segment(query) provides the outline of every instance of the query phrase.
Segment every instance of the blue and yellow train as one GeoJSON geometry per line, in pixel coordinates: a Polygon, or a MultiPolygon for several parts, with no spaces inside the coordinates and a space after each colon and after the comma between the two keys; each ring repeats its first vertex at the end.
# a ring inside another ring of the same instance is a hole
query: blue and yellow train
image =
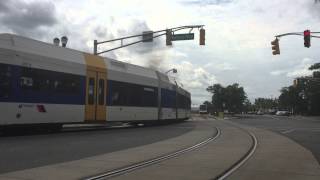
{"type": "Polygon", "coordinates": [[[168,76],[160,72],[151,69],[122,62],[58,46],[11,34],[0,34],[0,127],[23,125],[49,125],[60,128],[63,124],[72,123],[90,123],[127,122],[137,123],[146,122],[158,122],[172,120],[182,120],[190,117],[190,93],[180,87],[174,82],[169,80],[168,76]]]}

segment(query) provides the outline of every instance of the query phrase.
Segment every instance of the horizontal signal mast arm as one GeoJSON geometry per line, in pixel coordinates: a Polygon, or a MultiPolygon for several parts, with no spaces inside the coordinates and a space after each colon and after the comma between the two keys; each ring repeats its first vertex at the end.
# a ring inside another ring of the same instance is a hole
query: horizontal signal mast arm
{"type": "Polygon", "coordinates": [[[129,46],[146,41],[147,40],[151,40],[158,37],[166,35],[167,30],[171,30],[171,32],[174,32],[185,29],[190,29],[191,32],[193,28],[202,28],[205,26],[203,25],[189,25],[187,26],[182,26],[171,28],[156,31],[152,31],[149,33],[145,33],[136,35],[128,36],[120,38],[104,41],[97,42],[99,41],[95,40],[94,41],[94,54],[97,55],[108,52],[125,47],[129,46]],[[121,46],[116,47],[114,48],[99,52],[97,52],[98,50],[98,45],[101,44],[105,43],[114,42],[115,41],[121,41],[121,46]],[[139,40],[131,43],[125,44],[123,44],[123,40],[131,38],[139,37],[141,36],[148,35],[152,34],[152,37],[143,40],[139,40]],[[162,34],[160,34],[153,36],[153,34],[158,34],[156,33],[160,33],[162,34]],[[163,33],[160,32],[165,32],[163,33]]]}
{"type": "MultiPolygon", "coordinates": [[[[143,36],[143,34],[140,34],[136,35],[128,36],[124,37],[110,40],[105,41],[97,42],[97,44],[101,44],[109,42],[117,41],[125,39],[133,38],[143,36]]],[[[188,26],[183,26],[171,28],[168,28],[171,29],[173,32],[178,31],[183,29],[194,28],[201,28],[205,26],[203,25],[192,25],[188,26]]],[[[148,34],[152,34],[161,32],[165,32],[167,29],[163,29],[163,30],[154,31],[149,33],[145,33],[148,34]]],[[[158,36],[160,35],[156,36],[154,37],[160,37],[158,36]]],[[[162,33],[161,35],[163,35],[162,33]]]]}
{"type": "MultiPolygon", "coordinates": [[[[274,37],[279,38],[285,36],[293,35],[304,36],[303,33],[304,32],[291,32],[293,33],[288,33],[277,35],[274,37]]],[[[309,32],[312,34],[320,34],[320,32],[309,32]]],[[[312,35],[309,37],[320,38],[320,36],[314,36],[312,35]]]]}

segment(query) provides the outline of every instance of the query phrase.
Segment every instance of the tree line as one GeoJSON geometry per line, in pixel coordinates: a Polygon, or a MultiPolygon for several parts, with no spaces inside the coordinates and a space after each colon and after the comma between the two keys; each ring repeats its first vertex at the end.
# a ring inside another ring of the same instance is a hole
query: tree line
{"type": "Polygon", "coordinates": [[[279,97],[279,107],[285,109],[289,110],[296,114],[313,115],[320,115],[320,63],[317,63],[308,68],[313,72],[312,76],[306,77],[300,77],[296,79],[294,84],[288,87],[284,87],[281,89],[281,93],[279,97]]]}
{"type": "Polygon", "coordinates": [[[223,86],[220,84],[215,84],[205,89],[213,95],[211,101],[206,101],[202,104],[206,104],[210,113],[226,111],[231,113],[254,112],[261,110],[265,111],[273,112],[276,110],[286,110],[291,112],[295,114],[312,115],[320,115],[320,63],[316,63],[309,68],[309,70],[313,71],[313,75],[308,77],[300,77],[296,79],[294,84],[288,87],[283,87],[280,91],[281,95],[277,98],[256,98],[253,104],[249,101],[243,87],[236,83],[227,86],[223,86]]]}
{"type": "Polygon", "coordinates": [[[236,83],[225,87],[220,84],[215,84],[211,86],[209,86],[206,90],[211,93],[212,93],[212,100],[211,102],[207,101],[203,103],[207,105],[209,112],[213,113],[214,112],[218,112],[227,111],[233,113],[239,113],[243,111],[245,107],[245,104],[249,102],[247,98],[247,96],[243,88],[236,83]]]}

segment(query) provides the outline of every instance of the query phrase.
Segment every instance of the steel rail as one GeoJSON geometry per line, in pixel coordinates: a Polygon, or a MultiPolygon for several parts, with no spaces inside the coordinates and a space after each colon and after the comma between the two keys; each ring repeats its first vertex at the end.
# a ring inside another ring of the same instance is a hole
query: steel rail
{"type": "Polygon", "coordinates": [[[227,178],[237,170],[246,162],[250,159],[256,150],[258,143],[258,141],[254,134],[238,126],[236,126],[248,134],[251,138],[253,143],[252,144],[250,148],[242,158],[241,158],[231,166],[225,171],[219,175],[214,178],[216,180],[223,180],[227,178]]]}
{"type": "Polygon", "coordinates": [[[161,162],[178,156],[197,149],[206,145],[211,142],[215,140],[220,136],[221,132],[220,128],[215,127],[217,133],[213,136],[209,138],[208,138],[201,142],[189,147],[182,149],[166,155],[161,156],[148,160],[137,163],[121,168],[112,170],[102,174],[86,178],[84,179],[87,180],[100,180],[110,178],[117,176],[134,171],[135,170],[150,166],[161,162]]]}

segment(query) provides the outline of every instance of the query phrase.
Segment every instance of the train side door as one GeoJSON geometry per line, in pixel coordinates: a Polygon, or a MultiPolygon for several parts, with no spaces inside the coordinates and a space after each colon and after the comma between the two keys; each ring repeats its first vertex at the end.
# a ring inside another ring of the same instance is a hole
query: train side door
{"type": "Polygon", "coordinates": [[[106,91],[106,73],[104,72],[87,71],[87,75],[86,86],[87,87],[86,92],[86,97],[85,116],[85,120],[88,121],[106,121],[106,91]]]}

